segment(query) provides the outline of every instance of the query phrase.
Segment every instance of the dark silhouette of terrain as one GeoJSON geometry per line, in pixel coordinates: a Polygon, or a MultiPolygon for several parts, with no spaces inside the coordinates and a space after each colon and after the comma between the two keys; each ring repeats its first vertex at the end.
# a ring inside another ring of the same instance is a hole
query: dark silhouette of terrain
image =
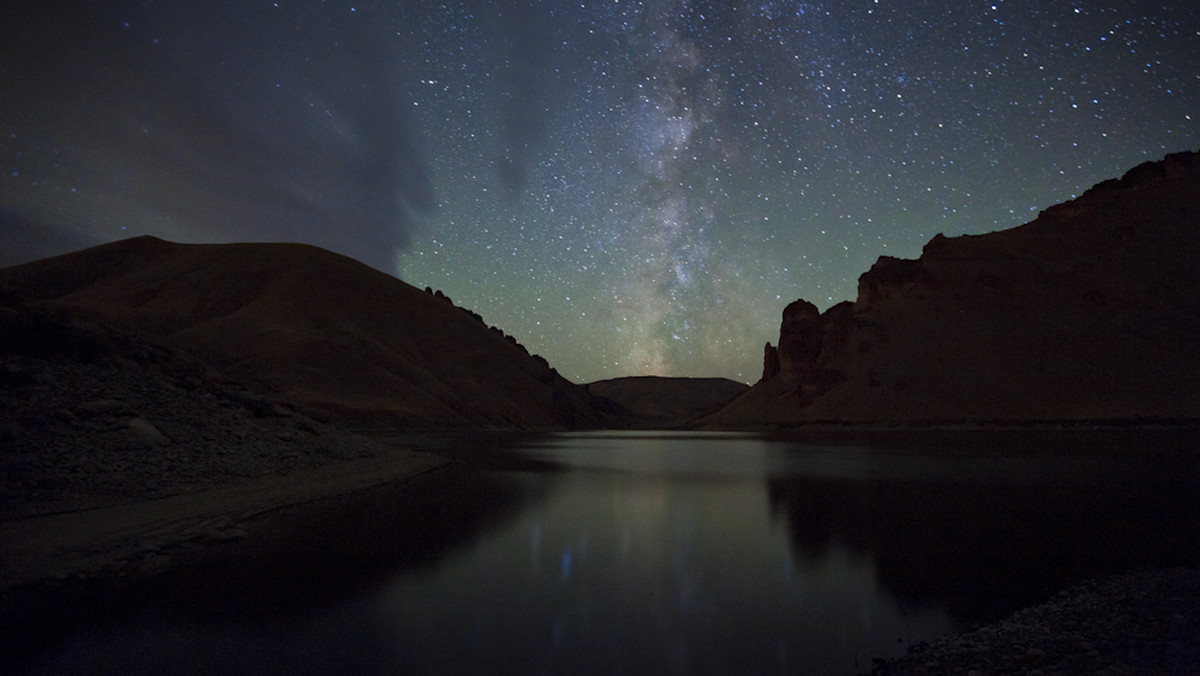
{"type": "Polygon", "coordinates": [[[882,257],[860,278],[858,299],[821,311],[802,299],[784,309],[778,345],[765,347],[763,378],[740,395],[738,384],[719,379],[622,378],[577,387],[495,327],[431,289],[421,290],[343,256],[301,244],[182,245],[143,236],[0,270],[0,303],[8,322],[19,315],[60,316],[188,355],[221,377],[319,419],[391,427],[577,428],[684,425],[705,412],[700,424],[723,427],[770,426],[820,421],[882,423],[1168,420],[1200,418],[1200,299],[1194,288],[1200,272],[1200,153],[1180,153],[1134,168],[1123,177],[1099,184],[1071,202],[1049,208],[1027,225],[979,236],[935,237],[916,261],[882,257]],[[713,414],[711,409],[736,394],[732,402],[713,414]]]}
{"type": "Polygon", "coordinates": [[[9,318],[30,312],[61,315],[193,356],[218,375],[314,417],[356,424],[425,428],[451,426],[518,428],[598,427],[603,423],[593,398],[584,389],[565,380],[542,359],[439,293],[422,291],[346,257],[311,246],[296,244],[183,245],[143,236],[0,270],[0,295],[9,318]]]}
{"type": "Polygon", "coordinates": [[[800,299],[784,309],[778,346],[766,345],[761,382],[705,422],[718,426],[786,425],[820,421],[886,423],[1073,421],[1141,421],[1200,419],[1200,293],[1200,153],[1184,152],[1138,166],[1119,179],[1102,182],[1071,202],[1051,207],[1024,226],[977,236],[934,237],[915,261],[882,256],[859,280],[858,298],[821,311],[800,299]]]}
{"type": "Polygon", "coordinates": [[[684,425],[703,415],[713,412],[750,387],[745,384],[723,378],[678,378],[646,376],[601,380],[584,385],[590,393],[613,401],[633,414],[629,421],[629,426],[642,427],[680,426],[684,425]]]}

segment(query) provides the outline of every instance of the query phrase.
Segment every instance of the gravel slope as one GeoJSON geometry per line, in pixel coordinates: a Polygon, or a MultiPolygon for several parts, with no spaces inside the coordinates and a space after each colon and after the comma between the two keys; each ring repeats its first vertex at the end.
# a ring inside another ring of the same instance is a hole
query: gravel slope
{"type": "Polygon", "coordinates": [[[995,675],[1014,674],[1181,675],[1200,674],[1200,569],[1177,568],[1130,573],[1084,582],[1034,607],[1024,609],[1003,620],[960,635],[914,646],[907,656],[876,664],[872,676],[931,674],[995,675]]]}
{"type": "Polygon", "coordinates": [[[0,543],[0,590],[44,579],[161,571],[178,546],[240,537],[244,521],[280,507],[359,490],[417,474],[449,462],[440,456],[406,450],[423,443],[422,437],[410,435],[379,442],[303,415],[213,376],[204,366],[187,355],[59,318],[5,314],[0,308],[0,543]]]}

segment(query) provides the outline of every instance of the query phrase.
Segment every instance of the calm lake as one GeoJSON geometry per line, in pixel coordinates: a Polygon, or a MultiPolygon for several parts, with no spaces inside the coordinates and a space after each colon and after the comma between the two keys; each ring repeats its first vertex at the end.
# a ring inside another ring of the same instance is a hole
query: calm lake
{"type": "Polygon", "coordinates": [[[854,674],[869,671],[872,658],[901,655],[909,645],[1009,613],[1088,577],[1143,567],[1200,563],[1200,478],[1194,432],[1112,431],[829,434],[787,439],[735,434],[615,432],[568,434],[468,449],[483,454],[497,445],[509,461],[323,507],[273,540],[243,542],[153,588],[128,593],[107,612],[93,612],[46,646],[29,673],[549,674],[854,674]]]}

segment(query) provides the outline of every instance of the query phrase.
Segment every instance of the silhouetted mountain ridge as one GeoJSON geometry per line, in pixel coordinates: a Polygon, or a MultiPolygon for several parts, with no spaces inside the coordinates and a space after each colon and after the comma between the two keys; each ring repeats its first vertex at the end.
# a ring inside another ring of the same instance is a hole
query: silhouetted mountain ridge
{"type": "Polygon", "coordinates": [[[749,389],[748,385],[724,378],[701,378],[639,376],[603,380],[590,383],[584,386],[591,394],[609,399],[632,413],[627,424],[631,426],[670,426],[683,425],[716,410],[736,396],[749,389]]]}
{"type": "Polygon", "coordinates": [[[190,353],[226,378],[243,383],[312,415],[357,423],[422,427],[456,425],[535,428],[596,427],[602,423],[593,398],[497,329],[485,326],[478,315],[456,307],[439,293],[425,292],[341,255],[302,244],[184,245],[145,236],[0,270],[0,292],[10,306],[25,305],[98,322],[111,329],[190,353]]]}
{"type": "Polygon", "coordinates": [[[1130,420],[1200,418],[1200,351],[1194,347],[1200,332],[1200,298],[1195,291],[1200,275],[1200,153],[1184,152],[1133,168],[1121,178],[1100,183],[1073,201],[1046,209],[1032,223],[979,236],[934,237],[915,261],[883,256],[859,279],[858,300],[839,304],[822,313],[802,299],[784,309],[777,348],[768,343],[764,352],[764,375],[754,388],[707,421],[726,426],[795,424],[818,421],[883,423],[904,422],[1130,420]]]}

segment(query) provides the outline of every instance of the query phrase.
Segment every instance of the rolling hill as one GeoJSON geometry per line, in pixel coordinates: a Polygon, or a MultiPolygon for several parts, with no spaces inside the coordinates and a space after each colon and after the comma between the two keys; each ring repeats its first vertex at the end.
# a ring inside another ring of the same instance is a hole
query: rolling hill
{"type": "Polygon", "coordinates": [[[633,414],[628,424],[635,427],[679,426],[686,424],[705,414],[712,412],[749,388],[746,384],[723,378],[695,378],[640,376],[609,379],[588,383],[585,387],[590,393],[613,401],[633,414]]]}
{"type": "Polygon", "coordinates": [[[591,396],[497,329],[487,327],[477,315],[457,307],[439,293],[425,291],[338,254],[302,244],[176,244],[149,237],[138,237],[0,270],[0,295],[12,313],[23,307],[64,314],[188,353],[222,376],[316,417],[372,425],[420,427],[463,426],[538,428],[595,427],[602,421],[591,396]]]}

